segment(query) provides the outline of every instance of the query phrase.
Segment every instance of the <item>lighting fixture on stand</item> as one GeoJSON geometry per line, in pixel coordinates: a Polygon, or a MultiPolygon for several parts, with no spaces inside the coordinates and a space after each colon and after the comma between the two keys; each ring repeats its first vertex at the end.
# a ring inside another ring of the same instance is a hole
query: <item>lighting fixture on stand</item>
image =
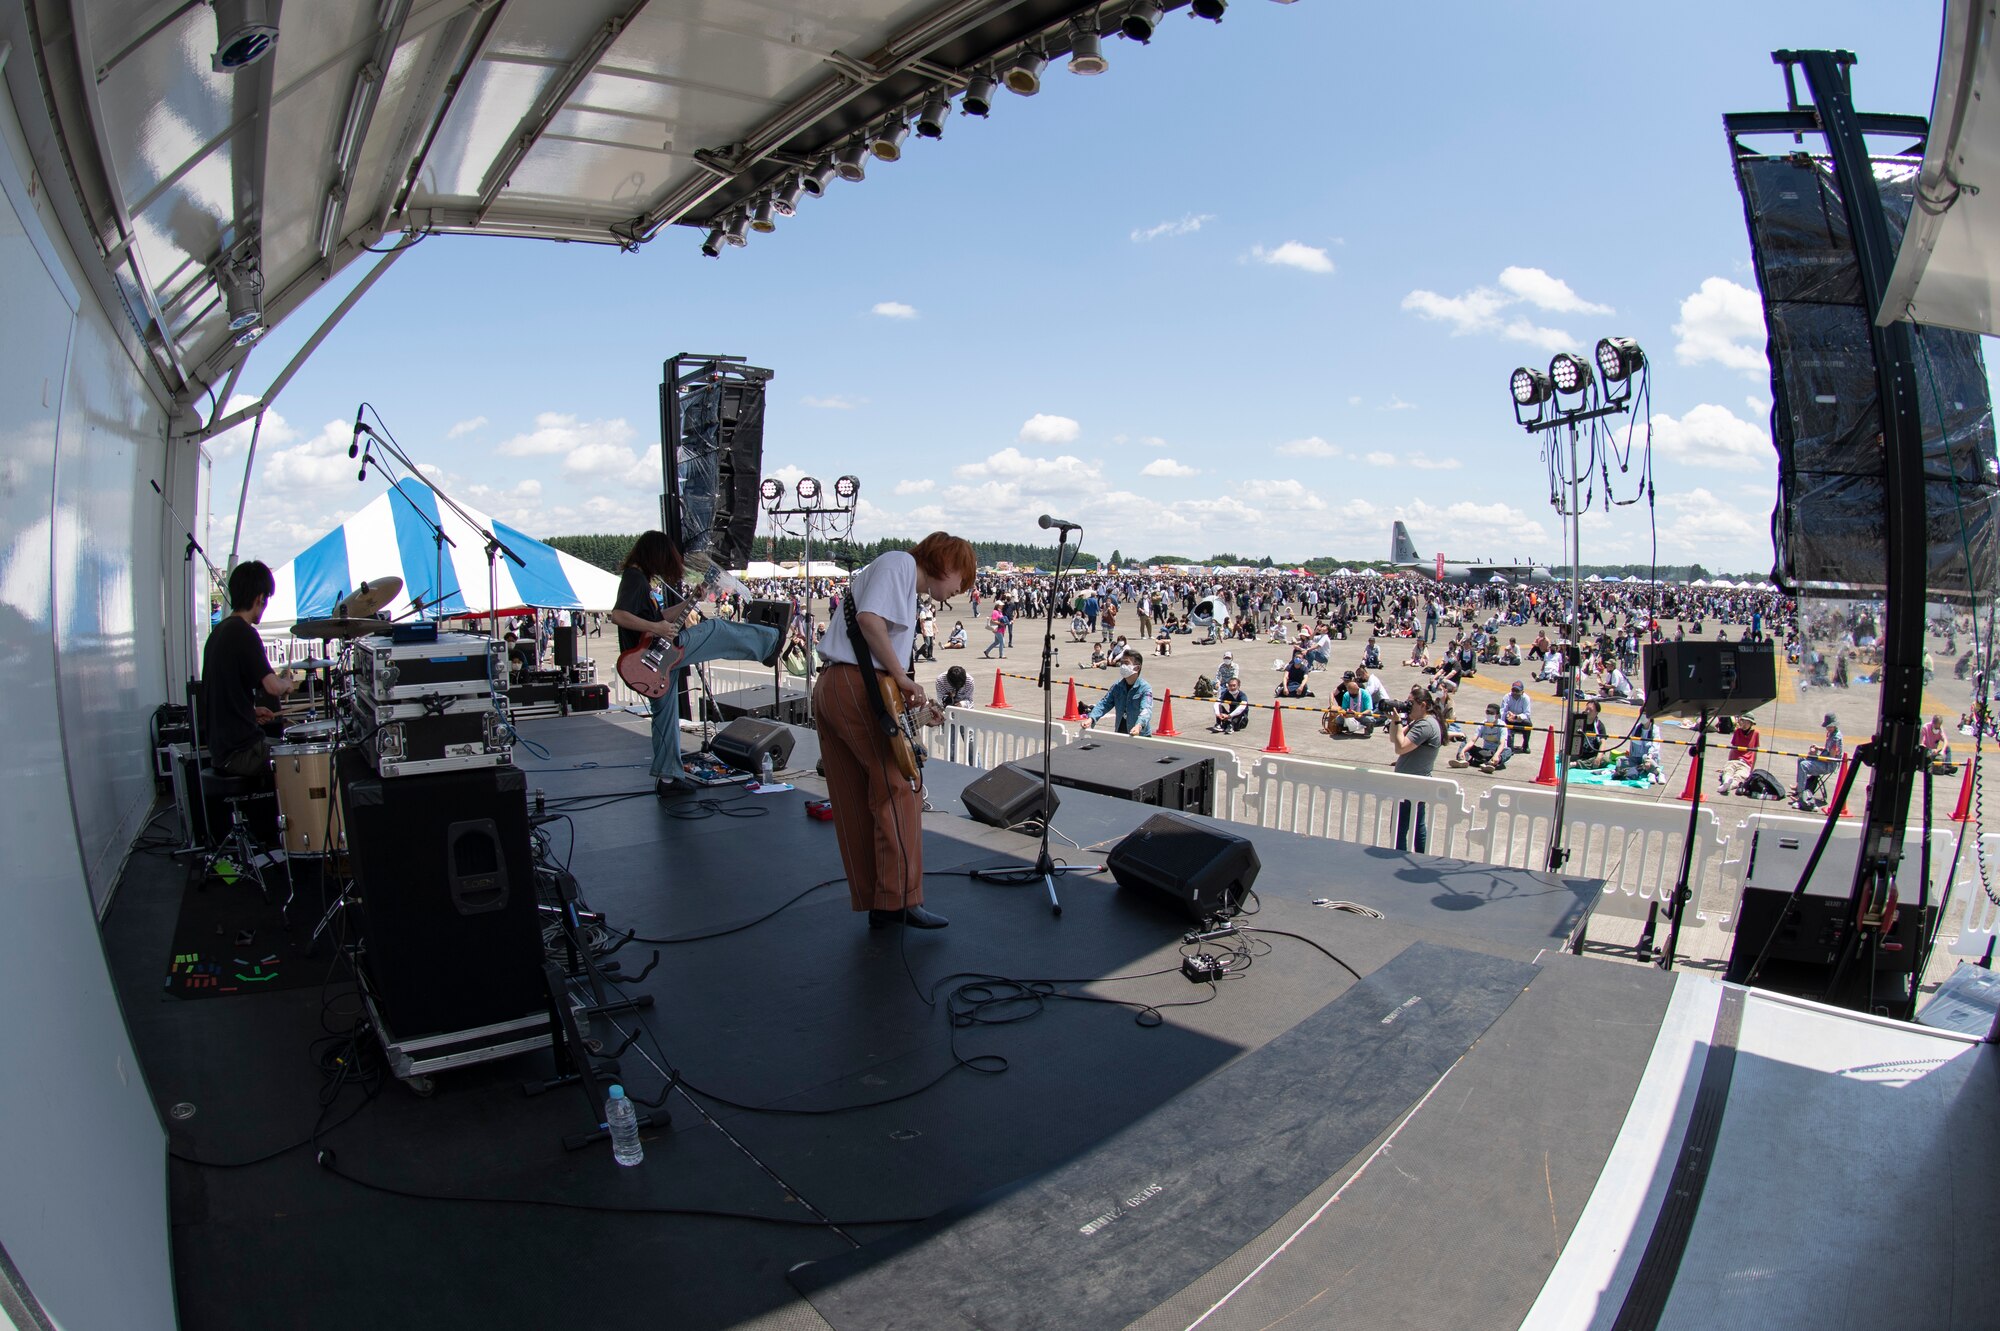
{"type": "Polygon", "coordinates": [[[822,493],[821,483],[814,477],[806,476],[801,478],[795,483],[794,491],[801,505],[812,508],[818,508],[822,493]]]}
{"type": "MultiPolygon", "coordinates": [[[[1580,425],[1627,411],[1631,398],[1630,375],[1645,364],[1643,355],[1630,339],[1607,339],[1599,344],[1597,363],[1605,365],[1607,347],[1624,385],[1623,395],[1611,397],[1600,391],[1589,360],[1570,352],[1558,352],[1545,371],[1523,366],[1512,371],[1508,385],[1517,423],[1532,434],[1561,430],[1561,444],[1553,433],[1544,439],[1544,454],[1551,476],[1551,503],[1564,521],[1570,568],[1566,637],[1570,643],[1564,662],[1562,739],[1557,746],[1558,777],[1545,869],[1560,873],[1570,854],[1564,845],[1566,796],[1569,776],[1570,738],[1575,724],[1582,636],[1580,521],[1589,504],[1582,487],[1596,475],[1580,454],[1580,425]]],[[[1600,460],[1609,504],[1610,467],[1600,460]]],[[[1591,458],[1598,460],[1596,426],[1592,427],[1591,458]]]]}
{"type": "Polygon", "coordinates": [[[844,505],[852,505],[858,495],[859,485],[858,478],[850,474],[839,477],[834,484],[835,497],[844,505]]]}

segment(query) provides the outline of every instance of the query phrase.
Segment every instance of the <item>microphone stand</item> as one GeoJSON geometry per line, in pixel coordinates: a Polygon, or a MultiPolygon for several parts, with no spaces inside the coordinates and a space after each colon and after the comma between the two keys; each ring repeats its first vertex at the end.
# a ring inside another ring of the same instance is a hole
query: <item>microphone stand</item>
{"type": "Polygon", "coordinates": [[[1053,667],[1055,651],[1054,618],[1065,568],[1068,528],[1060,528],[1056,565],[1045,614],[1045,632],[1038,683],[1043,693],[1043,748],[1041,758],[1041,828],[1037,857],[1031,869],[973,869],[967,875],[974,880],[1007,885],[1024,885],[1039,879],[1044,882],[1054,917],[1061,918],[1062,908],[1054,881],[1060,874],[1102,872],[1104,865],[1056,865],[1050,852],[1052,788],[1051,757],[1053,730],[1053,667]]]}
{"type": "MultiPolygon", "coordinates": [[[[176,527],[181,528],[185,537],[184,564],[190,574],[193,559],[198,555],[204,564],[215,589],[226,591],[226,581],[212,562],[190,528],[184,522],[158,482],[148,480],[156,494],[160,496],[176,527]]],[[[195,625],[191,617],[185,621],[186,635],[186,665],[190,682],[197,674],[194,656],[195,625]]]]}
{"type": "MultiPolygon", "coordinates": [[[[489,573],[489,636],[496,641],[500,638],[497,625],[497,557],[503,554],[518,567],[525,568],[525,560],[490,529],[477,522],[432,479],[418,468],[388,434],[386,427],[380,434],[369,428],[368,433],[384,446],[411,474],[419,479],[463,521],[484,539],[484,553],[489,573]]],[[[440,566],[433,594],[442,600],[442,545],[439,549],[440,566]]],[[[441,523],[433,523],[440,541],[453,544],[443,531],[441,523]]]]}

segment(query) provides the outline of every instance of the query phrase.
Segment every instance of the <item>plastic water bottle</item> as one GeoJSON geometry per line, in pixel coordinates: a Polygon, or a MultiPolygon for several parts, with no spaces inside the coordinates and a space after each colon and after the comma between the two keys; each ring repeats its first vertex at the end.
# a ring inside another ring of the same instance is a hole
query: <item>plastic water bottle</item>
{"type": "Polygon", "coordinates": [[[635,1166],[643,1161],[643,1146],[639,1137],[637,1114],[632,1102],[627,1098],[622,1085],[614,1084],[609,1089],[609,1097],[606,1103],[605,1120],[610,1136],[615,1160],[622,1166],[635,1166]]]}
{"type": "Polygon", "coordinates": [[[774,784],[774,772],[771,753],[767,751],[760,756],[759,765],[759,786],[769,786],[774,784]]]}

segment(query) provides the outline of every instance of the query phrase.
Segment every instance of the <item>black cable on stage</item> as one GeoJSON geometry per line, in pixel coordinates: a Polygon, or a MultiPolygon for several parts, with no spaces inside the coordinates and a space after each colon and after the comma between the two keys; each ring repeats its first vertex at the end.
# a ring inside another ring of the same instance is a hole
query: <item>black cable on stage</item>
{"type": "Polygon", "coordinates": [[[1283,936],[1307,943],[1349,972],[1358,981],[1364,978],[1358,971],[1343,959],[1316,941],[1304,935],[1282,930],[1258,927],[1241,926],[1239,932],[1254,934],[1283,936]]]}

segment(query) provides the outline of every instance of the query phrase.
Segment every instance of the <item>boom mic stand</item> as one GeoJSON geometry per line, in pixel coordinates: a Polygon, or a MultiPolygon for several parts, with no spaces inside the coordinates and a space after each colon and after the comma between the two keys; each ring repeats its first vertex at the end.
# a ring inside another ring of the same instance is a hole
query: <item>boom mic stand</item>
{"type": "MultiPolygon", "coordinates": [[[[1043,695],[1043,724],[1041,829],[1036,861],[1030,869],[973,869],[968,874],[973,880],[1010,885],[1023,885],[1039,879],[1044,882],[1054,917],[1063,915],[1054,880],[1060,874],[1102,872],[1104,865],[1057,865],[1050,854],[1052,776],[1050,759],[1053,731],[1053,666],[1055,646],[1053,623],[1065,566],[1069,527],[1060,527],[1055,573],[1050,587],[1045,616],[1045,632],[1038,683],[1043,695]]],[[[1043,526],[1051,525],[1046,517],[1043,526]]]]}

